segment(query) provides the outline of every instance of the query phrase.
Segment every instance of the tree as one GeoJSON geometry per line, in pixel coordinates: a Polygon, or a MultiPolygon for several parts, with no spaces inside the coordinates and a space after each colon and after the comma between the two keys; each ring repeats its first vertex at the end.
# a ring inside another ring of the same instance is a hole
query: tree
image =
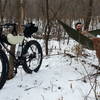
{"type": "MultiPolygon", "coordinates": [[[[18,29],[17,34],[18,33],[22,32],[21,25],[23,23],[24,17],[24,1],[22,0],[16,0],[16,6],[17,10],[16,15],[16,20],[18,23],[18,28],[17,31],[18,29]]],[[[14,60],[13,56],[10,55],[9,60],[9,73],[8,78],[10,79],[14,77],[14,60]]],[[[15,45],[12,45],[10,50],[14,55],[15,53],[15,45]]],[[[17,33],[14,34],[15,36],[16,34],[17,33]]]]}
{"type": "Polygon", "coordinates": [[[45,45],[46,51],[46,55],[48,55],[48,43],[50,31],[50,26],[49,13],[49,7],[48,0],[46,0],[46,17],[47,23],[45,29],[45,45]]]}
{"type": "MultiPolygon", "coordinates": [[[[10,55],[9,60],[9,68],[8,79],[12,79],[14,76],[14,59],[12,55],[10,55]]],[[[16,17],[18,24],[20,21],[19,22],[20,16],[20,0],[16,0],[16,9],[17,7],[16,17]]],[[[10,53],[11,51],[14,55],[15,53],[15,45],[12,45],[10,49],[10,53]]],[[[15,34],[14,33],[14,35],[15,35],[15,34]]]]}
{"type": "Polygon", "coordinates": [[[1,24],[3,23],[3,19],[4,17],[5,11],[7,4],[7,0],[4,1],[4,3],[4,5],[2,0],[0,0],[0,1],[0,12],[1,24]]]}
{"type": "Polygon", "coordinates": [[[84,29],[87,30],[89,29],[89,25],[91,21],[92,13],[93,4],[93,0],[89,0],[89,6],[86,19],[84,29]]]}

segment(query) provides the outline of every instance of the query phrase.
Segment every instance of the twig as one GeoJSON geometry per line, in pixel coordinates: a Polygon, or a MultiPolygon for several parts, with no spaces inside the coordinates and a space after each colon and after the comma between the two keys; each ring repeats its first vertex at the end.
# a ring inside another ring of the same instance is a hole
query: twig
{"type": "Polygon", "coordinates": [[[35,88],[41,85],[42,83],[42,82],[37,86],[30,87],[25,89],[24,91],[27,91],[33,88],[35,88]]]}
{"type": "Polygon", "coordinates": [[[41,94],[43,100],[45,100],[43,95],[41,94]]]}
{"type": "Polygon", "coordinates": [[[96,69],[100,70],[100,67],[97,65],[92,64],[91,66],[95,68],[96,69]]]}

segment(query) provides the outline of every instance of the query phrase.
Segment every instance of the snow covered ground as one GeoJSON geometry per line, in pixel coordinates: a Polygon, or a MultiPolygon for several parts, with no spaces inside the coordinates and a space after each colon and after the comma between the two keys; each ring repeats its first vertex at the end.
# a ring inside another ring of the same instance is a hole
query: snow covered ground
{"type": "MultiPolygon", "coordinates": [[[[61,41],[60,43],[57,41],[53,40],[49,42],[49,52],[50,56],[44,56],[43,60],[42,65],[38,73],[28,74],[25,73],[22,68],[19,68],[19,70],[15,78],[12,79],[7,81],[3,89],[1,90],[0,91],[0,100],[95,100],[93,91],[89,94],[90,89],[91,89],[90,81],[91,79],[91,84],[93,84],[94,78],[92,77],[89,81],[87,74],[92,74],[96,72],[94,68],[90,66],[93,64],[98,65],[98,63],[97,59],[95,55],[95,51],[91,51],[85,50],[85,53],[89,55],[87,57],[83,57],[83,56],[77,58],[73,51],[72,50],[73,45],[74,47],[75,41],[71,40],[70,41],[68,45],[67,46],[67,41],[61,41]],[[70,54],[75,56],[72,58],[66,54],[70,54]],[[87,97],[88,94],[88,99],[87,97]]],[[[38,42],[40,42],[42,47],[43,47],[45,46],[44,45],[42,40],[38,42]]],[[[43,52],[44,50],[44,48],[43,48],[43,52]]]]}

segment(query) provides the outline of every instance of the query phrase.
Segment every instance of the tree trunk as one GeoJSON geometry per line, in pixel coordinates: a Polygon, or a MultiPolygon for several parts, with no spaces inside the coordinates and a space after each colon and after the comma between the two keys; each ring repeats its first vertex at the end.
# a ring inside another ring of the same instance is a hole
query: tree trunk
{"type": "Polygon", "coordinates": [[[89,6],[86,19],[84,29],[87,30],[89,29],[89,25],[91,21],[92,13],[93,4],[93,0],[89,0],[89,6]]]}
{"type": "MultiPolygon", "coordinates": [[[[9,68],[8,79],[9,79],[13,78],[14,64],[14,59],[10,54],[9,56],[9,68]]],[[[5,9],[7,5],[7,0],[5,0],[4,5],[2,5],[2,1],[0,0],[0,10],[1,16],[0,14],[1,20],[1,24],[3,24],[3,20],[5,9]]],[[[15,46],[11,46],[11,52],[14,53],[15,53],[15,46]]]]}
{"type": "MultiPolygon", "coordinates": [[[[14,60],[13,56],[9,55],[9,68],[8,79],[12,79],[14,76],[14,60]]],[[[12,48],[10,50],[14,55],[15,51],[15,46],[14,45],[10,47],[12,48]]]]}
{"type": "Polygon", "coordinates": [[[2,16],[2,1],[0,0],[0,23],[1,25],[3,21],[2,18],[3,14],[2,16]]]}
{"type": "Polygon", "coordinates": [[[48,55],[48,44],[50,31],[49,18],[49,14],[48,10],[49,12],[49,7],[48,0],[46,0],[46,12],[47,24],[45,30],[45,47],[46,55],[48,55]]]}
{"type": "MultiPolygon", "coordinates": [[[[16,3],[17,1],[16,6],[17,10],[16,17],[18,24],[18,30],[17,28],[18,32],[17,30],[18,33],[22,32],[21,28],[21,24],[23,21],[24,16],[23,7],[23,0],[17,0],[16,3]]],[[[8,79],[10,79],[14,77],[13,74],[14,76],[14,60],[13,56],[10,55],[9,60],[9,68],[10,66],[9,71],[8,79]]],[[[11,46],[10,52],[11,51],[14,55],[15,53],[15,46],[11,46]]]]}
{"type": "MultiPolygon", "coordinates": [[[[13,56],[9,55],[9,68],[8,79],[12,79],[14,76],[14,60],[13,56]]],[[[19,15],[20,9],[19,10],[20,6],[20,0],[16,0],[16,10],[17,8],[16,14],[16,18],[18,23],[19,23],[18,20],[20,13],[19,15]]],[[[15,53],[15,46],[11,46],[10,50],[14,55],[15,53]]]]}

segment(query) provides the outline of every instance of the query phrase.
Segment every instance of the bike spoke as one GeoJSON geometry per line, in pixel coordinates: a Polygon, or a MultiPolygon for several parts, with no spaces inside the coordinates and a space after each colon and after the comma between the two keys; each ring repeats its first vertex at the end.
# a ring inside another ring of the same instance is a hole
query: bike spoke
{"type": "Polygon", "coordinates": [[[41,64],[42,58],[42,50],[40,45],[37,41],[33,40],[31,41],[29,41],[26,46],[25,49],[26,53],[25,51],[25,57],[26,61],[25,59],[26,64],[25,68],[24,66],[26,72],[27,72],[31,73],[29,72],[34,70],[36,73],[39,69],[41,64]]]}

